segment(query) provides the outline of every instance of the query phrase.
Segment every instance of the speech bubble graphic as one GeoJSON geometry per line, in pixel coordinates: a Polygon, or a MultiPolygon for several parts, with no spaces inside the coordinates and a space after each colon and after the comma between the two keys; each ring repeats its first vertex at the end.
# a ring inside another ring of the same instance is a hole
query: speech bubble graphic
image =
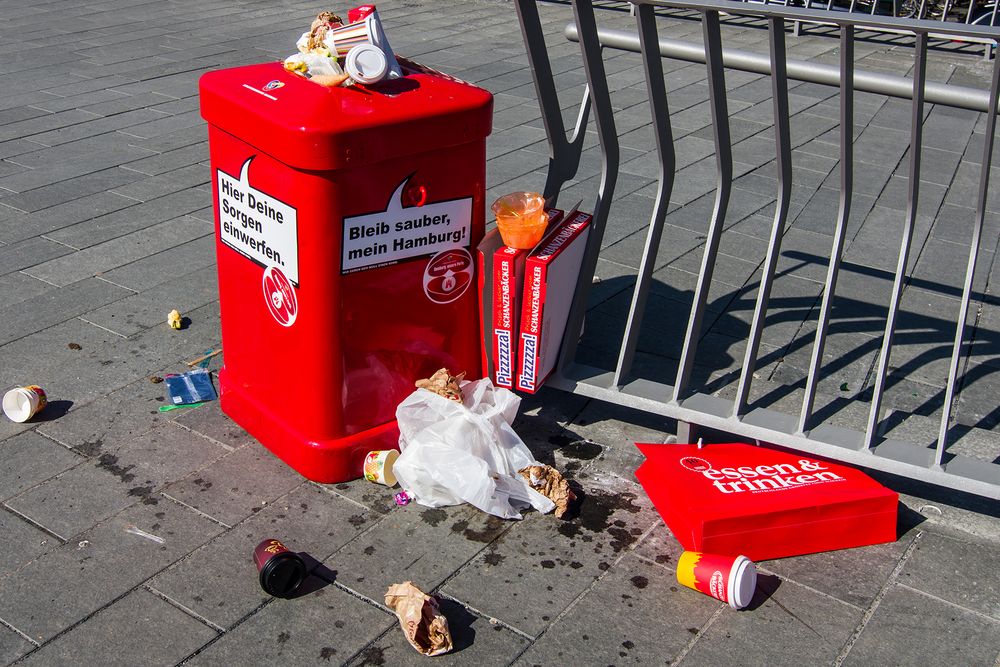
{"type": "Polygon", "coordinates": [[[403,193],[411,177],[407,177],[395,189],[383,211],[344,218],[341,271],[345,273],[381,266],[411,258],[436,254],[444,251],[466,247],[470,244],[472,205],[472,197],[442,201],[407,207],[403,205],[403,193]]]}
{"type": "Polygon", "coordinates": [[[296,209],[272,195],[253,187],[249,181],[249,167],[255,156],[251,156],[242,165],[238,179],[220,169],[216,169],[219,203],[220,240],[226,245],[263,267],[276,267],[294,285],[298,286],[299,276],[297,247],[297,213],[296,209]]]}

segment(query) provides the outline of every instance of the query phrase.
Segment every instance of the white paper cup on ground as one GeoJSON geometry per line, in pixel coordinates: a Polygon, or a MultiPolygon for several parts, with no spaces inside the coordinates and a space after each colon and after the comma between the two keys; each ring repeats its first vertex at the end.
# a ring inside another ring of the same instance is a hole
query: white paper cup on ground
{"type": "Polygon", "coordinates": [[[378,450],[369,452],[365,457],[363,470],[364,476],[368,481],[392,487],[398,483],[392,469],[395,462],[399,455],[398,450],[378,450]]]}
{"type": "Polygon", "coordinates": [[[9,390],[4,396],[2,402],[2,408],[7,417],[16,422],[25,422],[44,409],[47,404],[46,392],[39,386],[35,385],[22,386],[9,390]]]}
{"type": "Polygon", "coordinates": [[[375,83],[383,79],[388,71],[388,61],[383,51],[378,47],[368,43],[363,43],[355,46],[346,54],[344,68],[348,75],[357,82],[366,85],[375,83]]]}

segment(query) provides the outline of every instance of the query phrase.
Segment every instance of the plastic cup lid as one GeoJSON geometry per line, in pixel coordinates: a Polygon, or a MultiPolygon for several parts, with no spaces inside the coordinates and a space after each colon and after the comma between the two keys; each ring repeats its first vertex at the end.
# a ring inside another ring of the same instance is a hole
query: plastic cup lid
{"type": "Polygon", "coordinates": [[[731,568],[728,585],[730,604],[734,609],[742,609],[749,605],[755,593],[757,576],[755,564],[746,557],[741,555],[736,560],[731,568]]]}
{"type": "Polygon", "coordinates": [[[385,55],[379,47],[365,43],[353,47],[347,54],[345,60],[345,69],[352,78],[363,84],[370,84],[380,81],[386,74],[388,70],[388,63],[385,55]]]}

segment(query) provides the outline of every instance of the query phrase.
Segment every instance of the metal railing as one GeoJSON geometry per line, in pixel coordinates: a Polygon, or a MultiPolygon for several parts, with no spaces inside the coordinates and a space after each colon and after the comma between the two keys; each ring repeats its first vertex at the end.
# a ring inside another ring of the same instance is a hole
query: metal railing
{"type": "MultiPolygon", "coordinates": [[[[1000,63],[994,63],[988,92],[926,82],[928,37],[941,26],[932,22],[719,0],[692,1],[636,0],[637,35],[598,29],[592,0],[572,0],[575,21],[567,29],[567,36],[580,42],[588,85],[572,139],[567,140],[535,0],[515,0],[551,151],[545,196],[553,200],[576,173],[589,113],[593,113],[601,154],[601,176],[594,208],[594,221],[562,345],[558,370],[548,384],[568,391],[678,419],[683,440],[689,425],[702,426],[992,498],[1000,498],[1000,465],[947,451],[960,362],[968,346],[965,330],[985,217],[1000,81],[1000,63]],[[924,112],[928,102],[984,111],[986,121],[973,226],[938,433],[933,446],[883,437],[883,400],[920,197],[924,112]],[[863,90],[911,99],[907,205],[865,428],[859,431],[821,422],[814,408],[851,210],[854,173],[854,91],[863,90]],[[749,399],[782,240],[787,225],[793,176],[788,83],[791,78],[839,87],[839,203],[801,406],[795,414],[750,405],[749,399]],[[696,391],[691,380],[733,186],[734,165],[725,79],[726,66],[770,75],[776,166],[775,209],[734,399],[696,391]],[[705,234],[704,247],[675,376],[660,382],[632,372],[675,176],[676,159],[662,57],[676,57],[705,63],[716,167],[714,204],[705,234]],[[620,148],[602,51],[606,48],[636,51],[641,54],[659,163],[656,194],[614,368],[598,368],[577,361],[578,342],[619,172],[620,148]],[[855,32],[873,27],[908,31],[915,36],[912,79],[854,70],[855,32]],[[786,56],[786,30],[793,22],[821,20],[836,25],[840,32],[840,68],[790,61],[786,56]],[[769,56],[724,50],[720,13],[754,16],[768,22],[769,56]],[[660,7],[683,8],[701,14],[703,45],[659,39],[654,10],[660,7]]],[[[957,35],[994,41],[998,33],[986,27],[958,26],[957,35]]]]}

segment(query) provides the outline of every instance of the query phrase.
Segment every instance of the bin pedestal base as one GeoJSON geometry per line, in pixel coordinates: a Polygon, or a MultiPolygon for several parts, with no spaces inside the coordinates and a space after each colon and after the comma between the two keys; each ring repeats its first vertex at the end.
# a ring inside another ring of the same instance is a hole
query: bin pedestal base
{"type": "Polygon", "coordinates": [[[226,371],[224,367],[219,374],[222,411],[287,464],[308,479],[320,483],[335,483],[353,480],[363,475],[363,461],[366,454],[372,450],[398,449],[399,431],[396,422],[392,421],[346,437],[329,439],[311,438],[295,429],[263,404],[238,388],[227,383],[226,371]]]}

